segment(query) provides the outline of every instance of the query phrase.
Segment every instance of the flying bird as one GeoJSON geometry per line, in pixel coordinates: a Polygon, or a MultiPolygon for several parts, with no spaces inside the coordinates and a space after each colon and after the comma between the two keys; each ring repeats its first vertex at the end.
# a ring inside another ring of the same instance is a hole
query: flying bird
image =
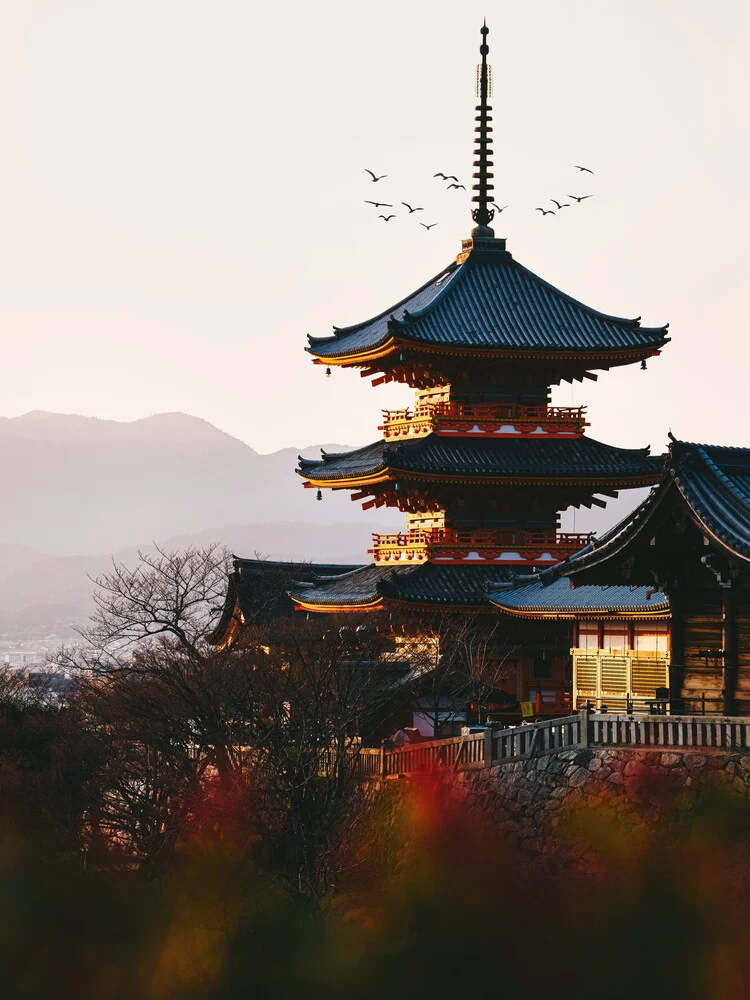
{"type": "Polygon", "coordinates": [[[578,196],[572,195],[568,195],[568,197],[570,197],[580,204],[582,201],[593,196],[593,195],[578,196]]]}
{"type": "Polygon", "coordinates": [[[498,206],[495,202],[490,202],[490,203],[494,208],[498,214],[502,212],[510,206],[507,205],[502,207],[498,206]]]}
{"type": "Polygon", "coordinates": [[[422,207],[413,207],[407,203],[401,202],[402,205],[408,209],[410,214],[420,211],[425,209],[422,207]]]}
{"type": "Polygon", "coordinates": [[[447,189],[461,189],[466,190],[465,186],[462,184],[454,183],[447,185],[447,189]]]}
{"type": "Polygon", "coordinates": [[[378,176],[372,171],[368,168],[364,168],[371,177],[373,182],[377,182],[382,179],[388,176],[386,175],[382,175],[378,176]]]}
{"type": "Polygon", "coordinates": [[[567,203],[561,203],[556,200],[557,199],[552,198],[549,200],[555,204],[556,204],[558,210],[560,210],[565,207],[572,207],[567,203]]]}
{"type": "Polygon", "coordinates": [[[418,223],[428,231],[432,228],[438,224],[436,223],[430,224],[418,223]]]}
{"type": "Polygon", "coordinates": [[[582,172],[586,172],[593,175],[594,171],[584,166],[578,165],[574,165],[575,168],[582,172]]]}
{"type": "Polygon", "coordinates": [[[538,207],[534,209],[540,212],[544,215],[551,214],[557,214],[552,210],[545,210],[544,208],[538,207]]]}
{"type": "Polygon", "coordinates": [[[364,203],[372,205],[376,207],[393,207],[393,204],[384,203],[380,203],[376,201],[367,200],[366,199],[364,203]]]}
{"type": "Polygon", "coordinates": [[[445,174],[441,172],[437,172],[437,173],[433,175],[433,178],[440,178],[444,180],[448,179],[445,174]]]}
{"type": "Polygon", "coordinates": [[[458,179],[456,176],[452,175],[443,176],[445,180],[450,180],[454,181],[458,184],[458,179]]]}
{"type": "Polygon", "coordinates": [[[393,214],[386,216],[381,214],[381,215],[377,216],[382,219],[386,222],[395,217],[397,217],[393,214]]]}

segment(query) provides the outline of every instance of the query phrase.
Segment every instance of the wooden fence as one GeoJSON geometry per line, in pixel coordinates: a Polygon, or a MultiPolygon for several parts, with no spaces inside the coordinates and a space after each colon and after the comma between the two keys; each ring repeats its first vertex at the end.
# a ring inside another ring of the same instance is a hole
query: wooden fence
{"type": "Polygon", "coordinates": [[[356,775],[367,778],[388,778],[406,774],[485,767],[513,760],[518,761],[561,750],[594,747],[623,747],[746,750],[750,753],[750,717],[678,716],[644,716],[592,713],[586,708],[568,717],[502,730],[488,729],[477,734],[410,745],[396,749],[378,749],[364,748],[357,751],[354,766],[356,775]]]}

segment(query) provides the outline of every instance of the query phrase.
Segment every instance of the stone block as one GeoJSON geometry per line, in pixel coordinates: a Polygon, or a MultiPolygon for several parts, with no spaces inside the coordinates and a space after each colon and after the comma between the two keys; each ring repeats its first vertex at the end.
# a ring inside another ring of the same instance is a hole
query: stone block
{"type": "Polygon", "coordinates": [[[693,770],[704,767],[707,761],[707,756],[700,754],[686,753],[684,756],[684,761],[687,768],[693,770]]]}
{"type": "Polygon", "coordinates": [[[744,780],[738,776],[735,776],[732,781],[732,785],[733,789],[741,795],[746,797],[748,793],[747,785],[746,785],[744,780]]]}
{"type": "Polygon", "coordinates": [[[568,775],[568,782],[570,787],[578,787],[584,785],[589,779],[589,773],[587,769],[583,767],[575,767],[574,771],[568,775]]]}
{"type": "Polygon", "coordinates": [[[707,763],[710,768],[719,769],[724,767],[728,760],[727,755],[711,754],[707,759],[707,763]]]}
{"type": "Polygon", "coordinates": [[[588,764],[588,771],[592,772],[596,771],[603,767],[603,763],[601,757],[593,757],[588,764]]]}
{"type": "Polygon", "coordinates": [[[608,779],[607,779],[609,783],[617,785],[623,785],[625,780],[622,771],[616,771],[609,775],[608,779]]]}
{"type": "Polygon", "coordinates": [[[671,768],[681,764],[683,758],[681,754],[670,752],[662,753],[660,759],[663,766],[671,768]]]}
{"type": "Polygon", "coordinates": [[[636,758],[636,759],[627,762],[624,768],[624,774],[627,776],[642,775],[648,773],[650,769],[647,767],[643,761],[636,758]]]}

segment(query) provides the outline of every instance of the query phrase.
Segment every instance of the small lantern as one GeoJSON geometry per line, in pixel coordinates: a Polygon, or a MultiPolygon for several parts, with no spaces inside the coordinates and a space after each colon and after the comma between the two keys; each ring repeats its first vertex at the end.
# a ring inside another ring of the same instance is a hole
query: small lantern
{"type": "Polygon", "coordinates": [[[318,501],[322,501],[322,491],[318,488],[316,495],[316,500],[318,501]]]}
{"type": "Polygon", "coordinates": [[[327,367],[325,371],[325,376],[328,378],[330,378],[332,373],[330,367],[327,367]]]}
{"type": "Polygon", "coordinates": [[[647,370],[647,363],[645,358],[641,362],[641,370],[647,370]]]}

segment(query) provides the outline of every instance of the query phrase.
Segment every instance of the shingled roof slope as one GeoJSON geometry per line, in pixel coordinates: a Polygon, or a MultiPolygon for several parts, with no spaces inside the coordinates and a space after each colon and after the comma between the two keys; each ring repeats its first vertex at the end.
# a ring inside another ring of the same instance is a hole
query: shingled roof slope
{"type": "Polygon", "coordinates": [[[669,602],[665,595],[646,586],[615,585],[611,586],[593,585],[583,585],[572,588],[568,578],[562,578],[545,587],[539,582],[513,589],[493,591],[489,598],[492,603],[508,613],[531,612],[569,614],[579,616],[582,612],[600,615],[613,614],[619,612],[654,614],[669,612],[669,602]]]}
{"type": "Polygon", "coordinates": [[[415,292],[368,321],[335,331],[331,337],[310,337],[308,351],[318,357],[332,359],[369,352],[385,344],[392,336],[426,346],[519,352],[578,353],[600,354],[612,351],[642,351],[645,355],[668,342],[667,326],[652,328],[640,327],[639,320],[616,317],[595,310],[566,294],[515,261],[507,251],[501,250],[488,255],[471,256],[461,264],[453,263],[415,292]]]}
{"type": "Polygon", "coordinates": [[[682,442],[674,440],[670,448],[669,467],[670,473],[696,518],[706,529],[735,554],[750,560],[750,448],[730,447],[682,442]]]}
{"type": "Polygon", "coordinates": [[[393,444],[380,441],[344,454],[324,454],[320,461],[300,458],[298,472],[301,476],[319,481],[334,481],[375,474],[385,469],[416,473],[497,478],[550,478],[561,477],[583,479],[621,476],[655,482],[663,460],[649,456],[649,449],[626,449],[614,447],[584,436],[577,438],[534,438],[454,439],[432,434],[421,439],[393,444]]]}
{"type": "Polygon", "coordinates": [[[308,587],[294,587],[290,594],[297,602],[318,607],[356,607],[374,603],[380,598],[418,604],[487,607],[487,585],[503,578],[512,579],[512,570],[504,570],[497,566],[458,566],[423,563],[418,565],[396,566],[365,566],[351,573],[308,587]]]}

